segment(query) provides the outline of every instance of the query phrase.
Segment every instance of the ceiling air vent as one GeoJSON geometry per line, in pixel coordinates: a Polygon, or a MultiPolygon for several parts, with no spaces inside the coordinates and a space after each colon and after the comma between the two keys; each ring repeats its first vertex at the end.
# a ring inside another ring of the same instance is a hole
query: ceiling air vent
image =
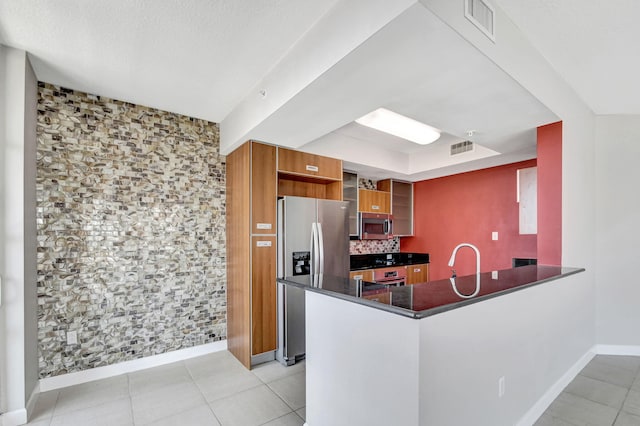
{"type": "Polygon", "coordinates": [[[474,146],[473,142],[467,140],[462,142],[457,143],[450,146],[450,155],[452,156],[464,153],[465,152],[473,151],[474,150],[474,146]]]}
{"type": "Polygon", "coordinates": [[[465,0],[465,17],[468,19],[488,37],[495,42],[495,8],[483,0],[465,0]]]}

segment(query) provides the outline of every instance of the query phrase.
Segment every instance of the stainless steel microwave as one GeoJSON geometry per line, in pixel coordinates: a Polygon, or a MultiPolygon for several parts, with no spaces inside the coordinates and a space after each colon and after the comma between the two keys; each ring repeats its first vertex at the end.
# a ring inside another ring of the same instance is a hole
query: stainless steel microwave
{"type": "Polygon", "coordinates": [[[389,239],[393,237],[393,224],[392,215],[388,214],[370,213],[359,213],[359,237],[364,240],[371,239],[389,239]]]}

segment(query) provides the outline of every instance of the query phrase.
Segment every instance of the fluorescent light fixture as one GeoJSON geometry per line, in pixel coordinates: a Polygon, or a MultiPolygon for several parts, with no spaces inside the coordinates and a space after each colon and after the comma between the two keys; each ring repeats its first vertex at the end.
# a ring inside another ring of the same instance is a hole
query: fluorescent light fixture
{"type": "Polygon", "coordinates": [[[437,129],[415,120],[383,108],[380,108],[356,120],[357,123],[422,145],[430,144],[435,141],[440,137],[440,133],[437,129]]]}

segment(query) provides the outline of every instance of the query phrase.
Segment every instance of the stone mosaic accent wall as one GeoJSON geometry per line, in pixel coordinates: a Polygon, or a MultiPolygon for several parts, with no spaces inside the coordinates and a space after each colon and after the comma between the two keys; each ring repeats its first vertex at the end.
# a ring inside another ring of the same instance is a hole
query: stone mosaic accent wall
{"type": "Polygon", "coordinates": [[[395,237],[388,240],[350,240],[350,254],[364,254],[387,253],[393,253],[400,252],[400,237],[395,237]]]}
{"type": "Polygon", "coordinates": [[[38,111],[38,166],[37,187],[39,344],[40,377],[47,377],[116,363],[226,339],[225,158],[219,154],[219,127],[214,123],[40,83],[38,111]],[[67,332],[77,332],[78,344],[67,345],[67,332]]]}

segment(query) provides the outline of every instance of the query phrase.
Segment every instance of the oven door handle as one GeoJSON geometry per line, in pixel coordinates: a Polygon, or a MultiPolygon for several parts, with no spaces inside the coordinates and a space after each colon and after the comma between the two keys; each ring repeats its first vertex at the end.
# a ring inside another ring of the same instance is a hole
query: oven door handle
{"type": "Polygon", "coordinates": [[[406,278],[398,278],[398,279],[383,281],[376,281],[377,284],[387,285],[394,286],[404,286],[406,281],[406,278]]]}

